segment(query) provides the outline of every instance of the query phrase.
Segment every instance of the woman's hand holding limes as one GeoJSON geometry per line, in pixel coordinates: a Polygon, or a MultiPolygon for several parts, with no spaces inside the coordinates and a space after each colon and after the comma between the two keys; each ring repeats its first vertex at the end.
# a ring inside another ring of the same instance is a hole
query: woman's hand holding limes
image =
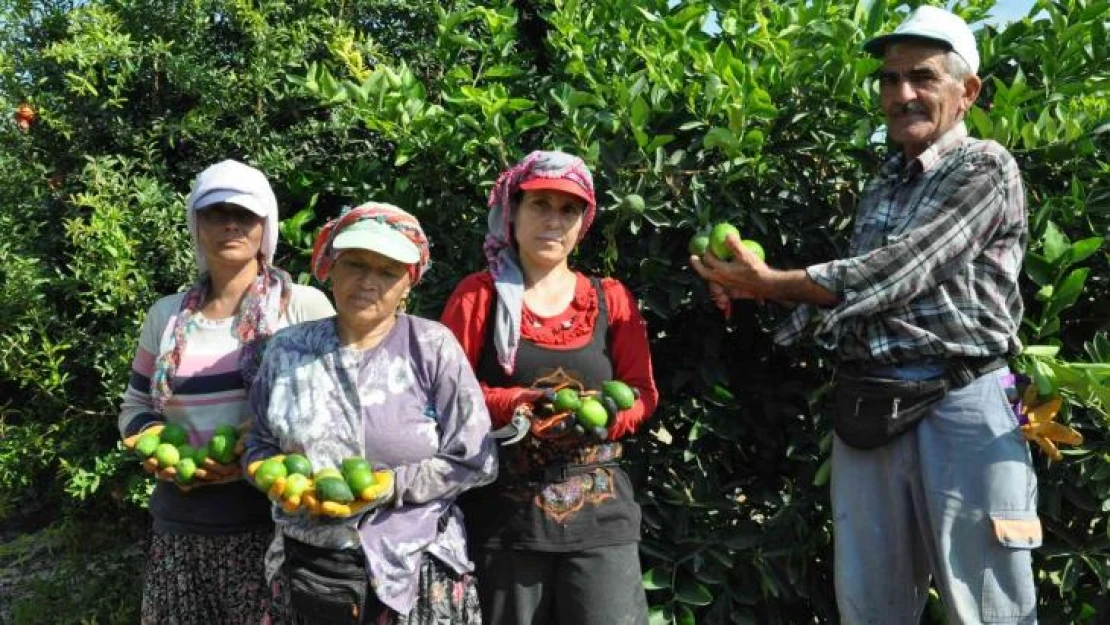
{"type": "Polygon", "coordinates": [[[395,492],[394,474],[392,470],[381,470],[372,472],[358,470],[347,472],[344,477],[353,497],[348,501],[342,501],[346,496],[329,499],[329,492],[321,493],[318,486],[315,496],[318,502],[317,514],[337,518],[355,516],[388,503],[393,499],[395,492]]]}

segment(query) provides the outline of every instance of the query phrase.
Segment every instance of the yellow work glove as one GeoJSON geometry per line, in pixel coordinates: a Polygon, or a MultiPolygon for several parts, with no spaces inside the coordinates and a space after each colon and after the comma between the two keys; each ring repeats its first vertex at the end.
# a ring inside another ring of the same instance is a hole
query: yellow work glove
{"type": "Polygon", "coordinates": [[[1056,444],[1079,445],[1084,441],[1082,435],[1071,427],[1054,421],[1062,405],[1062,397],[1057,395],[1047,400],[1039,400],[1035,385],[1031,385],[1025,390],[1022,400],[1022,413],[1028,421],[1020,427],[1026,439],[1035,443],[1053,460],[1058,461],[1062,459],[1062,455],[1056,444]]]}

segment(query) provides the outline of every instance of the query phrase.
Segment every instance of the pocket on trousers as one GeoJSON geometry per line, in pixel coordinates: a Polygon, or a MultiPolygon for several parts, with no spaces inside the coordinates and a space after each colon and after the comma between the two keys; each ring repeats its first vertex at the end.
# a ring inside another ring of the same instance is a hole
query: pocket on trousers
{"type": "Polygon", "coordinates": [[[982,620],[987,623],[1012,622],[1033,615],[1036,605],[1035,587],[1031,564],[1031,550],[1041,546],[1043,538],[1041,523],[1035,512],[1004,512],[990,514],[991,525],[995,540],[989,542],[984,557],[981,609],[982,620]]]}

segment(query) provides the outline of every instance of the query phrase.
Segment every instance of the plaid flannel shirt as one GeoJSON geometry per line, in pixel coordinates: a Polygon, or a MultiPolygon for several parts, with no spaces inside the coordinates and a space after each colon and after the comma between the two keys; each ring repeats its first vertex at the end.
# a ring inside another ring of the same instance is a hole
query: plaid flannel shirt
{"type": "Polygon", "coordinates": [[[1016,162],[999,143],[970,138],[961,122],[908,164],[902,154],[894,155],[866,187],[856,217],[848,258],[807,267],[807,276],[839,297],[839,303],[829,309],[803,304],[779,327],[774,339],[781,344],[793,344],[811,329],[817,345],[836,351],[842,360],[896,364],[931,358],[980,357],[1020,353],[1021,345],[1016,335],[1023,309],[1018,283],[1027,237],[1024,192],[1016,162]]]}

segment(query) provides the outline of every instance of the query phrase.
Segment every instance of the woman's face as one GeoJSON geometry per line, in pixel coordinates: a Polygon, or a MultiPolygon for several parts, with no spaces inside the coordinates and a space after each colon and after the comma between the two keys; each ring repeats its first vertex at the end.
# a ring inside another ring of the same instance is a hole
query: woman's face
{"type": "Polygon", "coordinates": [[[264,232],[263,219],[247,209],[231,204],[222,203],[196,211],[198,241],[209,266],[223,266],[232,267],[244,265],[256,259],[260,251],[264,232]]]}
{"type": "Polygon", "coordinates": [[[524,191],[515,213],[513,224],[514,236],[522,263],[534,267],[549,268],[566,262],[577,243],[582,227],[585,202],[578,197],[560,191],[546,190],[524,191]]]}
{"type": "Polygon", "coordinates": [[[332,291],[338,316],[342,322],[359,327],[371,327],[397,313],[402,300],[408,293],[411,282],[408,265],[368,250],[352,249],[341,252],[330,271],[332,291]]]}

